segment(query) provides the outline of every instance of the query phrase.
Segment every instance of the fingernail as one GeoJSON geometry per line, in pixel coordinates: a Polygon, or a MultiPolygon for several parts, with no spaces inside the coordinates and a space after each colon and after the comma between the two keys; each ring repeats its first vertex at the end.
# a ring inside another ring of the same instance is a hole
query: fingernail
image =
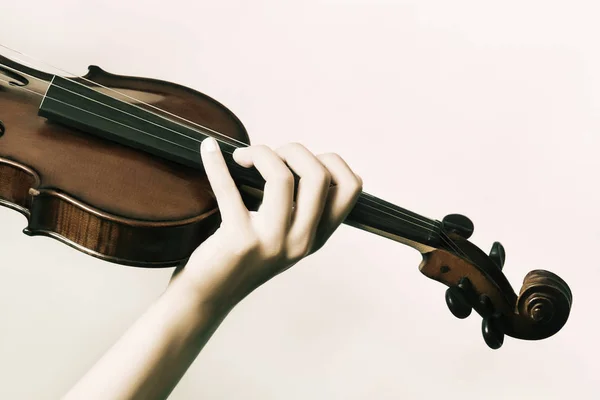
{"type": "Polygon", "coordinates": [[[208,137],[202,141],[202,147],[208,152],[213,152],[217,151],[218,147],[218,145],[215,139],[211,137],[208,137]]]}

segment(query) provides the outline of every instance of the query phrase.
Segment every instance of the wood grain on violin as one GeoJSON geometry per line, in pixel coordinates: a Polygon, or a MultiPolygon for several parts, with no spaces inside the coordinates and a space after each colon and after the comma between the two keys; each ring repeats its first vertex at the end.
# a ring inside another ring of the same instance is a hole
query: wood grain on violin
{"type": "MultiPolygon", "coordinates": [[[[194,170],[125,146],[50,122],[43,118],[36,118],[40,104],[40,97],[17,86],[1,85],[0,100],[1,119],[6,129],[0,143],[0,182],[8,182],[0,188],[3,203],[19,205],[30,219],[26,233],[50,235],[93,255],[110,261],[132,265],[174,266],[183,261],[217,227],[216,204],[206,178],[194,170]],[[32,178],[22,179],[23,173],[32,178]],[[38,190],[30,193],[30,187],[38,190]]],[[[141,79],[117,78],[93,67],[86,77],[108,86],[160,94],[163,101],[155,105],[201,123],[207,123],[239,140],[249,141],[245,129],[233,115],[209,98],[173,84],[141,79]]],[[[9,61],[0,59],[0,63],[12,65],[9,61]]]]}
{"type": "MultiPolygon", "coordinates": [[[[232,160],[234,148],[250,145],[249,137],[241,121],[222,104],[200,92],[170,82],[111,74],[92,66],[86,76],[74,78],[43,73],[0,55],[0,203],[24,214],[28,221],[25,234],[50,236],[83,252],[110,262],[139,267],[172,267],[184,262],[199,245],[218,228],[220,217],[214,197],[202,168],[198,145],[208,136],[217,137],[232,175],[239,184],[249,209],[258,207],[264,181],[254,168],[243,168],[232,160]]],[[[552,336],[567,322],[573,296],[568,286],[557,274],[535,269],[527,277],[518,296],[503,273],[504,248],[496,242],[489,256],[467,240],[473,232],[472,222],[464,216],[452,214],[439,221],[430,219],[363,192],[344,223],[415,248],[424,255],[420,269],[423,274],[448,286],[445,299],[454,316],[465,318],[474,310],[483,317],[482,332],[488,347],[500,348],[505,334],[517,338],[535,340],[552,336]]]]}

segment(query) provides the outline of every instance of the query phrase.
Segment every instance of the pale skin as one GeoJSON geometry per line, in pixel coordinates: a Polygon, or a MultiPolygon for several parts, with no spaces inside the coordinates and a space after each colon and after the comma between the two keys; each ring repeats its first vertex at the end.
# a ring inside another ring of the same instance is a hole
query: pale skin
{"type": "Polygon", "coordinates": [[[351,211],[362,189],[362,181],[339,156],[332,154],[314,155],[301,145],[292,144],[273,150],[265,146],[253,146],[236,150],[234,160],[244,167],[256,167],[266,181],[262,205],[257,212],[249,212],[242,202],[241,196],[227,168],[217,143],[212,139],[206,139],[201,146],[202,160],[221,214],[222,222],[218,230],[195,250],[185,267],[177,268],[166,290],[119,340],[63,398],[64,400],[81,399],[89,400],[100,399],[166,399],[224,319],[239,302],[260,286],[322,247],[351,211]],[[292,170],[300,177],[295,198],[292,170]]]}

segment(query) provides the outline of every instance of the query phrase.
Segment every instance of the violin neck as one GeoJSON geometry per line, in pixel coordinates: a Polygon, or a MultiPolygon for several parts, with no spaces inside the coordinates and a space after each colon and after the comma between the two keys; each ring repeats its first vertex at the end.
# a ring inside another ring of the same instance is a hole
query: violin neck
{"type": "MultiPolygon", "coordinates": [[[[233,177],[241,185],[246,185],[259,190],[264,187],[264,180],[256,168],[244,168],[235,162],[232,155],[234,150],[245,145],[211,131],[207,128],[185,125],[169,118],[117,99],[66,78],[56,76],[52,80],[39,109],[39,115],[46,118],[155,155],[197,169],[203,170],[199,148],[201,141],[210,136],[216,138],[233,177]]],[[[344,223],[391,239],[403,243],[423,252],[438,246],[440,234],[440,223],[426,218],[366,193],[362,193],[353,209],[344,223]]]]}
{"type": "Polygon", "coordinates": [[[414,248],[424,253],[440,247],[441,229],[441,223],[422,216],[364,192],[363,192],[344,222],[346,224],[399,242],[414,248]]]}

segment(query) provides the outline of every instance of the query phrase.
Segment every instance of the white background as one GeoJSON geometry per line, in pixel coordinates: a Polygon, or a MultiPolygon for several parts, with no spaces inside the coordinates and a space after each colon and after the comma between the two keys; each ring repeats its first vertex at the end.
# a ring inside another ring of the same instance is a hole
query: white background
{"type": "MultiPolygon", "coordinates": [[[[0,42],[79,75],[92,63],[114,73],[161,78],[193,87],[224,103],[246,124],[254,144],[278,145],[298,140],[315,152],[338,151],[364,179],[366,191],[436,220],[451,212],[466,213],[476,224],[472,241],[487,251],[495,239],[504,243],[508,254],[504,270],[517,292],[527,271],[541,267],[556,272],[569,283],[575,296],[571,319],[556,336],[536,343],[507,339],[502,350],[490,351],[481,338],[479,316],[457,321],[445,307],[443,286],[418,273],[419,254],[410,248],[349,227],[341,227],[327,247],[253,293],[227,318],[170,398],[175,399],[599,399],[598,303],[600,223],[598,178],[600,141],[600,28],[595,1],[296,1],[84,1],[8,1],[0,6],[0,42]]],[[[55,399],[65,392],[162,292],[172,270],[148,270],[123,267],[95,260],[51,239],[22,235],[26,220],[15,211],[0,209],[0,399],[55,399]]]]}

